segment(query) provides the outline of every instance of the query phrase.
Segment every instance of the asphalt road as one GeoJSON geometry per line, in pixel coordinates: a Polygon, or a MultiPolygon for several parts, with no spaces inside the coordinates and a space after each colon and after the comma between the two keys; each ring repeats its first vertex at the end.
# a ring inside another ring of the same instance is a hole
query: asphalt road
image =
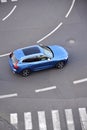
{"type": "MultiPolygon", "coordinates": [[[[13,1],[1,2],[0,5],[0,116],[10,122],[10,117],[11,113],[16,113],[18,117],[18,121],[17,121],[15,126],[17,126],[19,130],[28,130],[25,127],[24,118],[23,116],[26,111],[32,113],[33,130],[42,130],[39,128],[38,121],[37,112],[42,111],[46,112],[47,128],[49,130],[54,130],[52,125],[51,112],[54,110],[58,110],[60,113],[59,118],[60,116],[61,130],[70,130],[68,126],[69,126],[66,119],[65,112],[66,108],[67,110],[71,109],[73,113],[74,121],[75,123],[71,126],[75,126],[75,130],[83,130],[87,130],[87,126],[83,129],[82,129],[79,114],[79,108],[86,108],[87,106],[87,71],[86,73],[87,67],[87,25],[87,0],[75,0],[77,1],[69,0],[37,0],[19,0],[12,2],[13,1]],[[69,60],[67,65],[61,70],[52,69],[33,73],[29,77],[25,78],[18,75],[13,74],[10,69],[8,62],[8,53],[18,48],[36,44],[41,44],[39,43],[47,45],[53,45],[55,44],[63,46],[67,50],[69,54],[69,60]],[[40,92],[36,92],[36,90],[40,90],[44,88],[50,88],[55,87],[54,89],[40,92]]],[[[43,130],[46,130],[45,127],[43,130]]]]}

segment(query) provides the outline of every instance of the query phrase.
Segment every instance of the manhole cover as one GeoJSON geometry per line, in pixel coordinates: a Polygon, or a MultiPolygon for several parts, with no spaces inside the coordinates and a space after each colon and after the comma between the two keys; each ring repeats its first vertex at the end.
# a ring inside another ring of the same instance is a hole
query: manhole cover
{"type": "Polygon", "coordinates": [[[74,44],[75,42],[75,40],[71,39],[69,40],[69,44],[74,44]]]}

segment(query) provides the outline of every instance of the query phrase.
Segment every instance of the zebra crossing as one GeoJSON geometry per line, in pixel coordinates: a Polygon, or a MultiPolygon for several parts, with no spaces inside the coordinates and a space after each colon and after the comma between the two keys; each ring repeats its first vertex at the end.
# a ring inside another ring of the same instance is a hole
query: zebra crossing
{"type": "MultiPolygon", "coordinates": [[[[5,3],[9,1],[7,0],[0,0],[1,3],[5,3]]],[[[15,2],[19,0],[11,0],[11,2],[15,2]]]]}
{"type": "MultiPolygon", "coordinates": [[[[76,130],[75,127],[75,121],[73,115],[73,110],[71,109],[65,109],[64,111],[66,126],[67,130],[76,130]]],[[[61,125],[62,127],[62,124],[60,120],[60,111],[58,110],[51,110],[51,114],[52,122],[49,123],[52,123],[53,129],[54,130],[62,130],[61,125]]],[[[38,124],[39,130],[48,130],[47,127],[49,124],[47,124],[46,116],[46,112],[44,111],[37,111],[36,114],[37,112],[38,120],[38,124]]],[[[81,130],[87,130],[87,113],[86,108],[78,108],[78,110],[80,121],[81,130]]],[[[32,116],[32,112],[24,112],[23,115],[24,113],[23,117],[24,117],[23,121],[24,119],[24,128],[25,126],[24,130],[33,130],[33,125],[32,116]]],[[[18,128],[19,118],[17,113],[10,113],[10,123],[14,126],[19,130],[20,130],[19,126],[18,128]]]]}

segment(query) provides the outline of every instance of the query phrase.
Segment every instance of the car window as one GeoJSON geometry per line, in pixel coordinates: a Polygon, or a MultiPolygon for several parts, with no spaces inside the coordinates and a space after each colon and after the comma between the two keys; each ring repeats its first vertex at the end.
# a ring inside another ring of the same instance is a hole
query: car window
{"type": "Polygon", "coordinates": [[[44,56],[40,56],[40,60],[43,61],[48,59],[48,57],[44,56]]]}
{"type": "Polygon", "coordinates": [[[40,61],[40,58],[36,57],[34,58],[29,58],[22,61],[24,62],[35,62],[40,61]]]}

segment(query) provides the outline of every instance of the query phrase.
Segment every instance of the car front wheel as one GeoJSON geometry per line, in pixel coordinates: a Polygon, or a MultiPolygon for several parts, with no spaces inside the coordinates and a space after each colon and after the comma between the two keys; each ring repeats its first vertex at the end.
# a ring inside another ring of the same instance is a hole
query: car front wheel
{"type": "Polygon", "coordinates": [[[25,77],[29,76],[31,72],[30,69],[24,69],[21,73],[22,76],[25,77]]]}
{"type": "Polygon", "coordinates": [[[59,61],[56,65],[57,70],[58,69],[62,69],[64,67],[65,63],[64,61],[59,61]]]}

